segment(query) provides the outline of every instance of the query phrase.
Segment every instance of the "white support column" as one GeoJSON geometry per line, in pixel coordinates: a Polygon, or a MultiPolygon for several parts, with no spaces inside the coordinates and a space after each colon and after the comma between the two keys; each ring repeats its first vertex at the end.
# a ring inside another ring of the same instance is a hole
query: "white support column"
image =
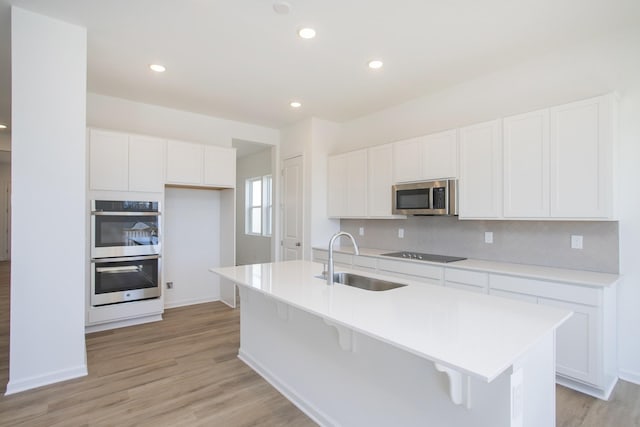
{"type": "Polygon", "coordinates": [[[86,29],[13,7],[12,16],[12,228],[10,366],[7,394],[14,393],[87,374],[84,334],[87,257],[85,243],[87,239],[86,166],[86,29]]]}

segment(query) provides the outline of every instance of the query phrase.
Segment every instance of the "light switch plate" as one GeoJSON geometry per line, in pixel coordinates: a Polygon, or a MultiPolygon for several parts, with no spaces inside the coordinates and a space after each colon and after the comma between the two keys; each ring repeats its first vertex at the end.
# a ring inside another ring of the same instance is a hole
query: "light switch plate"
{"type": "Polygon", "coordinates": [[[398,231],[398,238],[404,238],[404,230],[403,228],[399,228],[398,231]]]}
{"type": "Polygon", "coordinates": [[[583,249],[583,236],[581,235],[571,235],[571,248],[574,249],[583,249]]]}
{"type": "Polygon", "coordinates": [[[485,232],[485,243],[490,244],[494,243],[493,242],[493,232],[487,231],[489,232],[485,232]]]}
{"type": "Polygon", "coordinates": [[[364,236],[364,227],[360,227],[359,230],[359,236],[364,236]]]}

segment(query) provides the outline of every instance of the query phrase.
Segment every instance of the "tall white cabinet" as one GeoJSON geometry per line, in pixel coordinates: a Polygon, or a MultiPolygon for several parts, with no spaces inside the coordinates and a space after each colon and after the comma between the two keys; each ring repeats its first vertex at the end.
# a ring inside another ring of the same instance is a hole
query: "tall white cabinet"
{"type": "Polygon", "coordinates": [[[504,186],[504,215],[507,219],[511,217],[526,218],[536,218],[549,216],[549,113],[547,109],[506,118],[503,122],[504,186]]]}
{"type": "Polygon", "coordinates": [[[459,218],[486,218],[493,219],[502,217],[502,132],[500,119],[465,127],[460,129],[460,171],[459,194],[459,218]]]}
{"type": "Polygon", "coordinates": [[[550,109],[550,170],[551,216],[558,218],[586,217],[591,218],[609,218],[614,215],[613,200],[613,125],[615,117],[615,104],[613,95],[608,95],[555,107],[550,109]]]}

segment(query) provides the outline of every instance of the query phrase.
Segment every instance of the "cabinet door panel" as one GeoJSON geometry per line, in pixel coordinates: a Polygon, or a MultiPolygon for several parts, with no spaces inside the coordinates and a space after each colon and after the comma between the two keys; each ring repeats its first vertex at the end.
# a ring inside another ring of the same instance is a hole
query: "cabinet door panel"
{"type": "Polygon", "coordinates": [[[557,373],[598,386],[601,381],[598,374],[599,369],[598,350],[601,345],[598,332],[598,308],[542,298],[538,298],[539,304],[558,307],[574,311],[573,315],[562,325],[556,330],[556,369],[557,373]]]}
{"type": "Polygon", "coordinates": [[[393,166],[394,182],[405,182],[418,181],[422,179],[421,152],[421,138],[413,138],[407,140],[399,141],[393,144],[393,166]]]}
{"type": "Polygon", "coordinates": [[[504,133],[504,217],[532,218],[549,217],[549,159],[549,110],[542,110],[521,115],[505,118],[503,123],[504,133]]]}
{"type": "Polygon", "coordinates": [[[348,165],[346,187],[347,185],[347,202],[348,216],[353,217],[367,217],[367,150],[359,150],[348,154],[347,159],[348,165]]]}
{"type": "Polygon", "coordinates": [[[501,120],[489,122],[471,126],[460,129],[460,203],[459,210],[461,218],[498,218],[502,216],[502,147],[501,120]]]}
{"type": "Polygon", "coordinates": [[[164,189],[164,176],[166,141],[154,138],[135,136],[129,137],[129,191],[157,192],[162,192],[164,189]]]}
{"type": "Polygon", "coordinates": [[[457,130],[447,131],[425,136],[422,143],[422,179],[430,180],[430,179],[453,178],[457,178],[458,174],[458,153],[457,130]]]}
{"type": "Polygon", "coordinates": [[[368,152],[368,216],[373,217],[392,217],[392,193],[391,189],[393,182],[393,161],[392,163],[393,150],[392,145],[388,144],[382,146],[370,148],[368,152]]]}
{"type": "Polygon", "coordinates": [[[198,185],[202,184],[203,155],[203,146],[200,144],[176,141],[167,141],[167,158],[166,181],[170,183],[193,185],[198,185]]]}
{"type": "Polygon", "coordinates": [[[90,179],[89,186],[93,190],[127,191],[129,178],[128,173],[128,135],[119,133],[95,130],[89,130],[89,171],[90,179]]]}
{"type": "Polygon", "coordinates": [[[225,187],[234,188],[236,181],[236,150],[231,148],[208,146],[204,146],[204,185],[220,187],[225,187]]]}
{"type": "Polygon", "coordinates": [[[610,96],[597,98],[556,107],[551,109],[550,169],[551,203],[551,217],[599,218],[604,218],[612,216],[612,160],[613,156],[612,125],[612,105],[610,96]]]}

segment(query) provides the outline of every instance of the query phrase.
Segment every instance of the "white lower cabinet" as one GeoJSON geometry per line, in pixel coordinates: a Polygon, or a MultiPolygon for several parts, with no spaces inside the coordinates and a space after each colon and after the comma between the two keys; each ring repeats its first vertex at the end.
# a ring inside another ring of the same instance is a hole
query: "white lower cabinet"
{"type": "Polygon", "coordinates": [[[488,279],[488,273],[448,268],[444,268],[444,285],[448,287],[460,289],[480,293],[487,293],[488,279]]]}
{"type": "Polygon", "coordinates": [[[556,364],[557,382],[564,385],[602,399],[608,399],[617,379],[615,337],[615,286],[599,288],[556,282],[494,274],[490,274],[489,287],[489,294],[570,310],[574,313],[556,332],[556,364]]]}
{"type": "MultiPolygon", "coordinates": [[[[440,266],[435,264],[398,260],[376,255],[358,256],[342,253],[334,253],[335,265],[377,273],[433,285],[438,285],[543,305],[558,307],[572,311],[573,315],[556,331],[556,379],[557,383],[601,399],[608,399],[617,381],[616,324],[616,285],[598,287],[498,273],[440,266]]],[[[327,250],[313,249],[313,261],[327,263],[327,250]]]]}
{"type": "Polygon", "coordinates": [[[563,375],[597,386],[601,380],[601,375],[599,371],[600,359],[598,349],[602,346],[599,332],[601,322],[598,307],[594,307],[562,301],[558,301],[544,298],[538,298],[538,304],[559,307],[575,312],[556,332],[556,368],[557,374],[563,375]]]}

